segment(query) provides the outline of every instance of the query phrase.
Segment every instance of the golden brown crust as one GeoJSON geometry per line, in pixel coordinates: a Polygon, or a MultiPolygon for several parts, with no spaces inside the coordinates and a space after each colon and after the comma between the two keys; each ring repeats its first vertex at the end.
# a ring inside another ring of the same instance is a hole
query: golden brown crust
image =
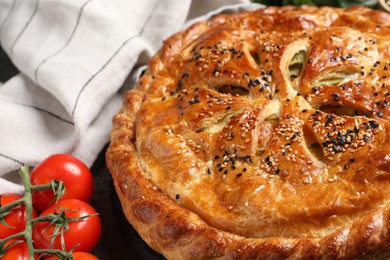
{"type": "Polygon", "coordinates": [[[135,88],[126,94],[121,111],[114,117],[111,141],[106,157],[123,210],[129,221],[152,248],[170,258],[256,258],[260,259],[279,258],[303,259],[316,258],[376,258],[390,255],[390,188],[390,108],[390,14],[359,7],[347,9],[286,6],[281,8],[270,7],[252,12],[218,15],[207,21],[198,23],[168,39],[160,50],[150,61],[148,70],[140,79],[135,88]]]}

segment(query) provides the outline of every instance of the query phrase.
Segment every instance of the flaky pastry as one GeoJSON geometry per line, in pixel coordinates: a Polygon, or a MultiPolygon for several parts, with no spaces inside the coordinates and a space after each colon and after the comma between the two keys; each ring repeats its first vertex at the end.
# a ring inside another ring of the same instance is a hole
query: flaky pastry
{"type": "Polygon", "coordinates": [[[197,23],[167,39],[133,89],[126,94],[121,110],[114,117],[110,145],[107,151],[106,160],[125,214],[128,220],[151,247],[170,259],[231,258],[285,259],[338,258],[346,259],[386,257],[390,252],[390,14],[361,7],[346,9],[307,6],[299,7],[267,7],[267,8],[230,14],[221,14],[197,23]]]}

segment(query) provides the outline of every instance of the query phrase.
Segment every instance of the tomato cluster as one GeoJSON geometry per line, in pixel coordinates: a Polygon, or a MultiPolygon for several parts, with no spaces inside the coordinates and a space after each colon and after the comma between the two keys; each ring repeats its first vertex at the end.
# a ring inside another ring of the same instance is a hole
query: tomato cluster
{"type": "MultiPolygon", "coordinates": [[[[37,212],[39,212],[38,219],[52,214],[60,217],[64,219],[66,225],[56,225],[46,221],[40,221],[34,222],[32,232],[33,245],[35,249],[56,249],[69,251],[73,251],[73,259],[98,259],[87,252],[93,251],[100,238],[101,232],[101,223],[100,218],[94,208],[88,204],[92,196],[93,186],[93,182],[92,175],[88,167],[80,160],[70,155],[64,154],[56,154],[49,157],[36,166],[31,172],[30,177],[32,188],[49,183],[53,180],[59,180],[63,182],[65,189],[61,198],[57,201],[54,193],[52,189],[34,190],[32,196],[33,214],[33,218],[37,217],[37,212]]],[[[0,222],[0,240],[18,233],[24,230],[26,226],[26,211],[25,206],[21,204],[10,211],[0,222]]],[[[28,259],[28,251],[26,242],[12,244],[1,259],[28,259]]],[[[0,197],[0,206],[2,207],[23,197],[18,194],[2,194],[0,197]]],[[[48,259],[59,259],[57,256],[53,255],[48,259]]]]}

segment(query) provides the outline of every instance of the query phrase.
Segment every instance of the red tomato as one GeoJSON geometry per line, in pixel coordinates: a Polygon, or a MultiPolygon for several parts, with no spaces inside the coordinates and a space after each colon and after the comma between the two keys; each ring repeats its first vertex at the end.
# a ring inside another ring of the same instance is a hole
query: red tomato
{"type": "MultiPolygon", "coordinates": [[[[89,253],[85,252],[76,252],[72,253],[73,256],[73,260],[100,260],[97,257],[89,253]]],[[[50,260],[59,260],[61,259],[57,256],[52,256],[46,259],[50,260]]]]}
{"type": "MultiPolygon", "coordinates": [[[[24,205],[20,205],[15,208],[13,208],[9,214],[5,216],[4,220],[7,226],[0,222],[0,240],[11,235],[21,232],[25,229],[26,223],[26,210],[24,205]]],[[[21,196],[23,195],[10,193],[11,194],[4,194],[0,195],[0,206],[4,206],[23,197],[21,196]]],[[[36,212],[33,208],[33,217],[36,217],[36,212]]]]}
{"type": "Polygon", "coordinates": [[[91,254],[84,252],[74,252],[73,254],[74,260],[97,260],[99,259],[95,256],[91,254]]]}
{"type": "MultiPolygon", "coordinates": [[[[28,253],[28,247],[26,242],[23,242],[15,244],[9,248],[1,259],[2,260],[29,260],[28,253]]],[[[34,255],[34,260],[37,260],[39,256],[35,255],[34,255]]],[[[10,244],[13,240],[11,240],[7,242],[6,245],[10,244]]]]}
{"type": "MultiPolygon", "coordinates": [[[[93,180],[92,175],[88,167],[80,160],[68,154],[54,154],[45,159],[32,170],[30,178],[31,178],[31,184],[35,185],[48,183],[53,179],[59,180],[63,181],[66,189],[64,194],[61,199],[78,199],[87,202],[91,199],[93,188],[93,180]]],[[[48,208],[55,200],[54,194],[52,190],[48,189],[33,193],[33,204],[36,209],[41,212],[48,208]]]]}
{"type": "MultiPolygon", "coordinates": [[[[69,222],[69,230],[64,232],[64,239],[67,251],[68,251],[78,244],[74,251],[90,252],[96,245],[99,240],[101,233],[101,222],[98,215],[93,215],[81,220],[73,222],[69,222]]],[[[66,200],[61,200],[56,204],[51,206],[39,216],[43,216],[57,212],[64,211],[67,218],[76,218],[89,215],[96,214],[95,209],[85,202],[77,199],[64,199],[66,200]]],[[[39,249],[50,248],[57,249],[61,249],[61,243],[60,234],[56,237],[52,246],[50,246],[51,238],[55,226],[50,224],[49,222],[38,222],[34,224],[33,231],[33,238],[35,247],[39,249]]]]}

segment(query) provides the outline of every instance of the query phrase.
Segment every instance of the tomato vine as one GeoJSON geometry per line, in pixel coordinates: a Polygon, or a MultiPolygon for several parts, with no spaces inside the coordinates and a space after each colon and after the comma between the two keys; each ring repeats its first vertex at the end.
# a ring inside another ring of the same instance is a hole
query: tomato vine
{"type": "Polygon", "coordinates": [[[69,223],[74,222],[82,221],[89,217],[97,215],[97,213],[78,217],[67,217],[65,211],[70,209],[61,209],[51,214],[47,214],[36,217],[33,216],[34,210],[32,201],[33,199],[33,192],[49,189],[53,191],[56,203],[65,193],[65,187],[63,181],[59,180],[52,180],[46,184],[32,185],[30,179],[29,166],[23,166],[20,171],[20,173],[24,187],[24,195],[19,199],[17,199],[5,205],[0,205],[0,224],[7,225],[4,220],[5,217],[18,207],[24,206],[26,217],[25,227],[23,231],[15,233],[0,239],[0,259],[4,256],[9,249],[19,243],[26,243],[28,250],[28,259],[31,260],[36,259],[36,255],[39,254],[55,255],[61,259],[73,259],[73,252],[77,246],[77,245],[68,250],[66,248],[65,242],[63,238],[65,232],[69,231],[69,223]],[[39,222],[47,222],[49,227],[54,226],[54,232],[50,235],[53,242],[57,237],[60,236],[61,240],[61,248],[34,248],[33,233],[34,225],[39,222]]]}

